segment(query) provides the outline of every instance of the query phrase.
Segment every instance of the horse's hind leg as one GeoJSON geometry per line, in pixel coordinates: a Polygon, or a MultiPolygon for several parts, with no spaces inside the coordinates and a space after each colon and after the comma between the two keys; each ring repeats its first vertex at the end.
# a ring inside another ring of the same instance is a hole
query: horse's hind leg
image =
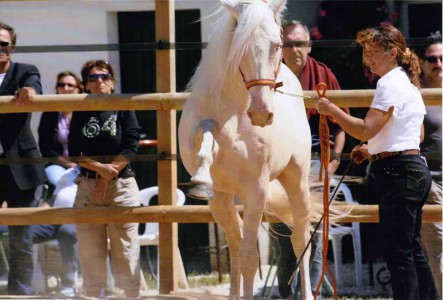
{"type": "Polygon", "coordinates": [[[196,173],[191,179],[190,187],[187,194],[191,197],[203,200],[208,200],[213,198],[213,183],[210,174],[210,168],[213,162],[214,157],[217,152],[218,146],[214,139],[213,133],[217,127],[215,120],[209,119],[201,122],[196,135],[194,143],[199,150],[197,154],[197,162],[198,168],[196,173]]]}
{"type": "Polygon", "coordinates": [[[309,262],[311,250],[310,245],[307,247],[310,237],[310,222],[311,218],[310,205],[309,176],[309,167],[302,172],[296,172],[294,173],[286,171],[279,177],[279,180],[286,191],[288,196],[293,217],[293,231],[291,235],[291,240],[292,246],[297,258],[301,258],[301,262],[299,266],[302,286],[302,299],[313,299],[309,271],[309,262]],[[306,252],[304,251],[307,246],[306,252]]]}
{"type": "Polygon", "coordinates": [[[239,215],[234,203],[232,194],[222,193],[216,191],[214,199],[209,202],[209,205],[213,216],[216,222],[221,226],[225,233],[230,255],[230,293],[229,300],[240,300],[240,284],[241,280],[240,271],[239,253],[242,240],[242,220],[239,215]]]}

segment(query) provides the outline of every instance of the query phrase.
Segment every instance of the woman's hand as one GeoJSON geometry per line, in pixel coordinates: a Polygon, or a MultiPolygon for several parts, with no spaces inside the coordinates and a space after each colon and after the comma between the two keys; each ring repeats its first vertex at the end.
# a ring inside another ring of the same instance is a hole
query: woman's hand
{"type": "Polygon", "coordinates": [[[332,102],[328,99],[324,97],[320,97],[314,100],[314,104],[319,113],[325,115],[330,115],[331,111],[330,112],[332,102]]]}
{"type": "Polygon", "coordinates": [[[119,173],[119,171],[114,165],[110,164],[101,164],[99,170],[97,171],[99,175],[105,179],[110,180],[111,180],[117,177],[119,173]]]}
{"type": "Polygon", "coordinates": [[[355,147],[354,148],[351,153],[350,158],[353,159],[354,163],[356,164],[360,164],[371,157],[371,156],[368,151],[368,147],[367,144],[363,144],[355,147]]]}

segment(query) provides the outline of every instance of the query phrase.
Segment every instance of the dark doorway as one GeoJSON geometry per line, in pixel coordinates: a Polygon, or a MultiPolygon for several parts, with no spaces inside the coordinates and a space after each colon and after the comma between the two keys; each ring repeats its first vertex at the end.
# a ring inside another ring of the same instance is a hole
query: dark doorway
{"type": "Polygon", "coordinates": [[[423,4],[421,3],[409,4],[408,10],[409,26],[409,37],[414,38],[423,38],[429,36],[431,32],[434,33],[438,31],[442,32],[442,2],[438,3],[429,3],[423,4]]]}

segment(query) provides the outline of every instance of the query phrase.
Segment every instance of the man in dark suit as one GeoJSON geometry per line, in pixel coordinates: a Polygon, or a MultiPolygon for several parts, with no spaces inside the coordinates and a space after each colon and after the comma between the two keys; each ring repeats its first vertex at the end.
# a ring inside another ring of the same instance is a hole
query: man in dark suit
{"type": "MultiPolygon", "coordinates": [[[[30,128],[31,113],[14,113],[12,114],[0,114],[0,204],[6,202],[9,207],[35,207],[38,199],[34,196],[36,188],[45,183],[47,179],[42,165],[31,160],[41,156],[30,128]]],[[[34,65],[15,63],[10,60],[16,44],[16,35],[13,28],[0,21],[0,95],[15,95],[12,101],[19,105],[24,105],[33,101],[36,94],[42,94],[39,71],[34,65]]],[[[31,295],[31,281],[33,273],[33,267],[32,252],[33,246],[30,226],[9,226],[9,241],[10,249],[9,260],[10,268],[8,280],[8,294],[15,295],[31,295]]]]}

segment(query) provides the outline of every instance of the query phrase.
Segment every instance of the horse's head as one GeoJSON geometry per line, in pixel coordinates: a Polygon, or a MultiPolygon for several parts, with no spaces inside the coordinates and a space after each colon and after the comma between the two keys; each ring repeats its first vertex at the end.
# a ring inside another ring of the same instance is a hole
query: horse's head
{"type": "Polygon", "coordinates": [[[249,93],[251,101],[247,113],[253,125],[265,127],[273,122],[274,108],[273,101],[275,82],[278,74],[282,57],[282,43],[280,26],[278,21],[280,18],[280,12],[285,6],[286,0],[273,0],[266,1],[262,0],[250,1],[226,0],[221,0],[223,4],[236,19],[237,25],[234,34],[228,59],[231,68],[235,68],[238,70],[233,70],[241,73],[245,86],[249,93]]]}

